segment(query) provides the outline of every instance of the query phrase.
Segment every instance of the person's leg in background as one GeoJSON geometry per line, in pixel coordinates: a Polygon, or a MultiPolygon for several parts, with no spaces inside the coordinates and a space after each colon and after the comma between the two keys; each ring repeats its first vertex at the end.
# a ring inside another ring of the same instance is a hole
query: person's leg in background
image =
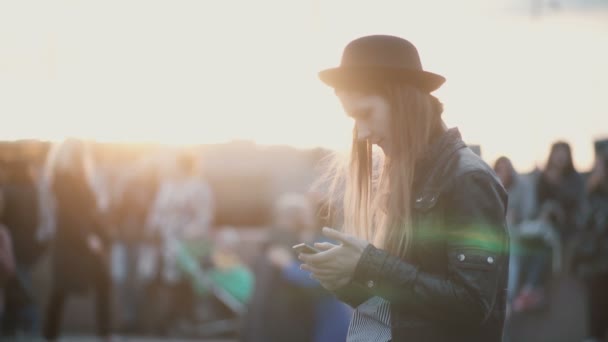
{"type": "Polygon", "coordinates": [[[608,274],[600,274],[589,277],[586,281],[588,295],[589,329],[589,337],[598,341],[603,341],[606,337],[608,330],[608,274]]]}
{"type": "Polygon", "coordinates": [[[40,314],[39,309],[36,303],[28,303],[21,308],[20,315],[20,319],[22,323],[24,333],[28,336],[38,336],[40,327],[40,314]]]}
{"type": "Polygon", "coordinates": [[[551,277],[551,249],[540,239],[527,239],[522,241],[522,256],[525,260],[522,260],[521,288],[513,302],[513,311],[519,312],[538,309],[543,307],[546,302],[546,288],[551,277]]]}
{"type": "Polygon", "coordinates": [[[528,285],[530,285],[534,288],[544,290],[548,284],[550,280],[551,276],[551,251],[548,246],[539,244],[535,249],[530,261],[528,277],[528,285]]]}
{"type": "Polygon", "coordinates": [[[97,260],[96,270],[94,277],[95,290],[97,330],[98,336],[105,338],[110,337],[111,327],[110,317],[111,297],[111,279],[109,270],[106,264],[101,260],[97,260]]]}
{"type": "Polygon", "coordinates": [[[137,316],[136,320],[138,332],[144,334],[154,334],[158,328],[157,320],[162,309],[161,291],[162,279],[160,270],[161,266],[159,256],[159,252],[155,245],[148,241],[139,243],[136,258],[137,262],[136,267],[136,271],[134,275],[136,296],[135,301],[137,316]]]}
{"type": "Polygon", "coordinates": [[[4,309],[2,313],[1,330],[0,336],[7,337],[14,337],[17,331],[19,305],[14,290],[16,280],[14,279],[17,277],[12,277],[7,283],[6,287],[4,290],[5,299],[4,304],[4,309]]]}
{"type": "Polygon", "coordinates": [[[516,239],[512,239],[509,257],[509,270],[507,291],[508,299],[508,303],[512,303],[516,295],[519,288],[520,280],[520,268],[522,264],[521,250],[518,245],[518,241],[516,239]]]}
{"type": "Polygon", "coordinates": [[[33,281],[30,267],[23,267],[19,272],[21,282],[24,292],[24,300],[19,311],[19,325],[23,332],[27,336],[38,336],[40,327],[40,311],[37,303],[34,297],[33,281]]]}
{"type": "Polygon", "coordinates": [[[49,341],[53,341],[57,340],[61,326],[61,322],[62,318],[63,310],[66,298],[66,293],[62,290],[56,288],[52,290],[46,314],[44,328],[43,332],[44,338],[49,341]]]}
{"type": "Polygon", "coordinates": [[[2,321],[2,334],[5,336],[13,336],[16,334],[28,336],[37,336],[39,332],[39,309],[33,297],[33,293],[31,276],[29,268],[22,265],[18,265],[16,274],[7,283],[5,291],[6,305],[5,315],[2,321]]]}
{"type": "Polygon", "coordinates": [[[119,328],[122,333],[131,334],[136,333],[137,329],[138,313],[138,301],[139,293],[142,289],[138,288],[137,277],[138,279],[137,266],[138,262],[137,243],[130,241],[124,241],[118,246],[120,265],[121,269],[120,276],[117,278],[119,287],[117,289],[120,295],[121,322],[119,328]]]}

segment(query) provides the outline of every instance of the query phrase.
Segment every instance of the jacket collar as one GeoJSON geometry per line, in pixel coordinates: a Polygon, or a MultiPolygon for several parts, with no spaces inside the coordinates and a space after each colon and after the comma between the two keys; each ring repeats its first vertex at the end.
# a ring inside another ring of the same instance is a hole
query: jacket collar
{"type": "Polygon", "coordinates": [[[454,153],[462,147],[467,146],[463,142],[458,128],[451,128],[438,137],[433,143],[429,145],[421,157],[417,161],[415,169],[415,183],[417,183],[428,178],[437,165],[443,164],[454,153]]]}
{"type": "Polygon", "coordinates": [[[416,162],[416,178],[419,179],[418,175],[423,175],[429,172],[438,161],[442,157],[447,157],[458,149],[453,149],[462,139],[458,128],[451,128],[446,131],[433,143],[428,146],[423,154],[416,162]]]}

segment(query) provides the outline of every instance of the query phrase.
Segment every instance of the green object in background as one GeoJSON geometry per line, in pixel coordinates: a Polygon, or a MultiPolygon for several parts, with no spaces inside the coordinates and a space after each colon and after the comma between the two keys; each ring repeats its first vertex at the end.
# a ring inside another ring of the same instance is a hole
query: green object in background
{"type": "Polygon", "coordinates": [[[248,302],[253,289],[253,275],[246,266],[239,266],[228,270],[214,270],[210,271],[210,277],[216,284],[224,289],[242,303],[248,302]]]}
{"type": "Polygon", "coordinates": [[[170,243],[174,244],[178,253],[177,261],[179,268],[187,274],[193,279],[196,292],[200,295],[207,295],[210,291],[210,287],[214,285],[220,288],[242,304],[246,303],[249,299],[253,290],[253,275],[247,267],[243,266],[239,266],[226,270],[210,270],[205,272],[201,269],[198,261],[202,255],[206,255],[212,251],[208,244],[204,244],[202,248],[193,250],[180,241],[176,239],[172,239],[170,243]]]}

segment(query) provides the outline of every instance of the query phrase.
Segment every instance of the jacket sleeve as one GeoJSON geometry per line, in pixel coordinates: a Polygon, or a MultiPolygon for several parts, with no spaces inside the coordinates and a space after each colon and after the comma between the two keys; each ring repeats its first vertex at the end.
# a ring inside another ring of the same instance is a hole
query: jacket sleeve
{"type": "Polygon", "coordinates": [[[347,304],[353,308],[356,308],[370,298],[374,296],[371,291],[367,288],[361,285],[354,282],[351,282],[345,286],[334,291],[334,295],[341,301],[347,304]]]}
{"type": "Polygon", "coordinates": [[[398,311],[400,306],[416,312],[430,320],[449,322],[458,317],[460,322],[473,325],[479,325],[491,314],[499,291],[504,292],[508,263],[508,237],[505,224],[506,196],[502,187],[490,174],[479,172],[465,174],[457,178],[449,190],[443,194],[445,213],[444,226],[441,231],[445,233],[447,273],[443,274],[427,273],[416,266],[371,245],[367,247],[355,270],[354,281],[368,288],[372,293],[388,300],[398,311]]]}

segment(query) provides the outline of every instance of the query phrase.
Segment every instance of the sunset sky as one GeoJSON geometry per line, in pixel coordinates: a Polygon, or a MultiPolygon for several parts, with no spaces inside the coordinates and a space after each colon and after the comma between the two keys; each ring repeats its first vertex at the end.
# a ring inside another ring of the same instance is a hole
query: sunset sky
{"type": "Polygon", "coordinates": [[[608,7],[579,8],[574,1],[563,1],[562,9],[546,8],[534,19],[529,12],[529,1],[372,0],[149,1],[100,1],[0,1],[0,140],[28,138],[53,139],[76,136],[107,141],[158,141],[171,144],[214,143],[240,139],[252,140],[262,144],[286,144],[298,147],[320,146],[339,149],[349,146],[351,123],[344,115],[331,90],[318,81],[317,71],[337,65],[345,43],[361,35],[382,33],[403,36],[418,46],[424,68],[447,77],[446,85],[435,93],[446,105],[445,119],[449,126],[458,126],[467,142],[481,145],[485,160],[491,162],[501,154],[511,157],[522,172],[544,164],[550,143],[560,138],[572,143],[576,164],[582,171],[592,166],[592,139],[608,135],[608,7]]]}

